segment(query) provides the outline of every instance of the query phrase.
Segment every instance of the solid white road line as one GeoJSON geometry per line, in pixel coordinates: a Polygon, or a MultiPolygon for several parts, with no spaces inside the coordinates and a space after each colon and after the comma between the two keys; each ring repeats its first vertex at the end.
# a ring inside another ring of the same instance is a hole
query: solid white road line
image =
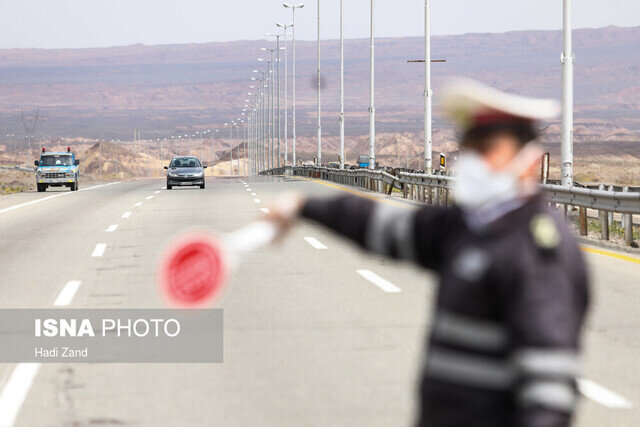
{"type": "Polygon", "coordinates": [[[401,292],[401,289],[397,287],[390,282],[382,278],[375,273],[369,270],[357,270],[357,273],[361,275],[364,278],[377,286],[381,289],[386,292],[392,293],[396,293],[401,292]]]}
{"type": "Polygon", "coordinates": [[[126,219],[130,217],[132,212],[128,211],[122,214],[121,218],[126,219]]]}
{"type": "Polygon", "coordinates": [[[260,203],[260,199],[256,199],[258,198],[254,199],[255,204],[256,203],[260,203]]]}
{"type": "Polygon", "coordinates": [[[119,226],[118,224],[115,224],[111,225],[104,231],[108,232],[112,232],[116,231],[119,226]]]}
{"type": "Polygon", "coordinates": [[[5,427],[13,426],[21,407],[41,365],[38,363],[20,363],[15,366],[0,396],[0,426],[5,427]]]}
{"type": "Polygon", "coordinates": [[[97,244],[91,256],[94,257],[101,257],[104,253],[106,249],[107,245],[106,243],[100,243],[98,244],[97,244]]]}
{"type": "Polygon", "coordinates": [[[149,200],[153,198],[155,196],[148,196],[147,195],[146,200],[149,200]]]}
{"type": "Polygon", "coordinates": [[[263,213],[267,214],[270,213],[270,210],[267,208],[262,208],[260,209],[263,213]]]}
{"type": "Polygon", "coordinates": [[[327,246],[326,246],[319,241],[313,237],[304,237],[304,241],[305,240],[312,246],[317,249],[321,250],[328,249],[327,246]]]}
{"type": "Polygon", "coordinates": [[[79,191],[86,191],[90,190],[107,186],[115,184],[117,184],[120,182],[113,182],[111,183],[103,184],[85,188],[80,188],[79,191]]]}
{"type": "Polygon", "coordinates": [[[82,282],[80,281],[69,281],[63,288],[57,297],[54,302],[54,306],[68,306],[71,302],[75,294],[80,286],[82,282]]]}
{"type": "Polygon", "coordinates": [[[578,379],[577,382],[579,392],[588,398],[606,407],[617,409],[625,409],[633,407],[633,404],[623,397],[604,387],[588,379],[578,379]]]}
{"type": "Polygon", "coordinates": [[[139,207],[143,205],[143,202],[138,202],[134,205],[137,207],[139,207]]]}
{"type": "Polygon", "coordinates": [[[74,193],[72,192],[69,192],[65,193],[61,193],[52,195],[31,201],[16,205],[5,208],[1,210],[0,209],[0,214],[20,208],[38,203],[58,197],[65,196],[72,194],[74,193]]]}

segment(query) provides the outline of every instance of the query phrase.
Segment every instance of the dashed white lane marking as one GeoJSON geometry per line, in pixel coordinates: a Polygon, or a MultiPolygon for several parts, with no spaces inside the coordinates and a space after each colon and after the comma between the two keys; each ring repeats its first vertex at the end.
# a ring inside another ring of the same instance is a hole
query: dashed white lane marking
{"type": "Polygon", "coordinates": [[[98,243],[94,249],[94,250],[91,256],[94,257],[101,257],[104,253],[106,249],[107,245],[106,243],[98,243]]]}
{"type": "Polygon", "coordinates": [[[131,216],[131,212],[129,211],[122,214],[121,218],[126,219],[130,217],[131,216]]]}
{"type": "Polygon", "coordinates": [[[260,199],[256,199],[258,198],[254,199],[255,204],[256,203],[260,203],[260,199]]]}
{"type": "Polygon", "coordinates": [[[73,299],[82,282],[80,281],[69,281],[63,288],[57,297],[54,302],[54,306],[68,306],[73,299]]]}
{"type": "Polygon", "coordinates": [[[253,192],[252,194],[251,192],[251,196],[257,196],[257,193],[253,192]]]}
{"type": "Polygon", "coordinates": [[[369,270],[357,270],[357,273],[361,275],[364,278],[377,286],[381,289],[386,292],[392,293],[396,293],[401,292],[401,289],[397,287],[390,282],[377,275],[377,274],[369,270]]]}
{"type": "Polygon", "coordinates": [[[577,382],[579,392],[588,398],[606,407],[617,409],[627,409],[633,407],[633,404],[623,397],[604,387],[588,379],[578,379],[577,382]]]}
{"type": "Polygon", "coordinates": [[[134,205],[137,207],[139,207],[143,205],[143,202],[138,202],[134,205]]]}
{"type": "Polygon", "coordinates": [[[305,240],[312,246],[317,249],[322,250],[327,249],[327,247],[315,238],[313,237],[304,237],[304,241],[305,240]]]}
{"type": "Polygon", "coordinates": [[[270,213],[270,210],[267,208],[262,208],[260,209],[263,213],[267,214],[270,213]]]}
{"type": "Polygon", "coordinates": [[[144,199],[148,200],[152,199],[154,196],[148,196],[144,199]]]}
{"type": "Polygon", "coordinates": [[[155,194],[159,194],[160,193],[159,189],[158,191],[155,191],[155,194]]]}
{"type": "Polygon", "coordinates": [[[251,192],[252,190],[249,188],[246,189],[247,192],[251,192]]]}
{"type": "Polygon", "coordinates": [[[104,231],[108,232],[112,232],[116,231],[119,226],[118,224],[115,224],[111,225],[104,231]]]}
{"type": "Polygon", "coordinates": [[[38,372],[41,365],[38,363],[20,363],[15,366],[0,396],[0,426],[13,426],[26,396],[38,372]]]}

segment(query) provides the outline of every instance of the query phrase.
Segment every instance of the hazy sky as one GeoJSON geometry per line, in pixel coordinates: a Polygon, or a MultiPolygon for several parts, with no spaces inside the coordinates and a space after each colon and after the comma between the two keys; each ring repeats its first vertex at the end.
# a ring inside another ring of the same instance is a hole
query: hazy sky
{"type": "MultiPolygon", "coordinates": [[[[265,32],[275,31],[274,22],[279,21],[290,21],[291,12],[278,0],[0,0],[0,48],[27,47],[49,48],[60,47],[86,47],[124,45],[139,43],[156,44],[221,41],[263,38],[265,32]]],[[[431,0],[433,34],[457,34],[471,32],[496,32],[527,29],[560,29],[562,22],[562,0],[431,0]]],[[[574,0],[574,28],[610,26],[640,26],[640,0],[574,0]]],[[[376,0],[376,36],[414,36],[423,34],[423,0],[376,0]]],[[[345,34],[346,38],[367,37],[369,30],[369,0],[345,0],[345,34]]],[[[302,39],[316,39],[316,0],[309,0],[296,16],[298,37],[302,39]]],[[[319,0],[321,4],[322,38],[338,38],[338,0],[319,0]]]]}

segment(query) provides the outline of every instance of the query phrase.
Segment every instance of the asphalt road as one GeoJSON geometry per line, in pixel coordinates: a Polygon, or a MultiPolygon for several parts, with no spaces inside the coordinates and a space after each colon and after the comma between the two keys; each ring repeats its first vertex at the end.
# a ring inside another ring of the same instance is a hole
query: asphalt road
{"type": "MultiPolygon", "coordinates": [[[[234,274],[220,306],[225,312],[224,364],[0,364],[0,426],[121,425],[152,426],[249,426],[396,426],[411,425],[414,415],[416,384],[436,279],[426,271],[366,255],[325,230],[303,223],[282,244],[247,256],[234,274]]],[[[334,186],[294,178],[208,179],[206,190],[189,187],[166,191],[162,180],[140,180],[97,185],[72,193],[65,188],[0,197],[0,296],[0,308],[51,308],[55,305],[73,308],[154,308],[163,306],[155,287],[155,270],[158,253],[169,238],[191,226],[220,232],[231,231],[256,218],[280,192],[288,190],[327,196],[344,191],[334,186]]],[[[640,282],[640,262],[588,252],[594,279],[594,302],[586,338],[586,372],[580,386],[587,396],[581,401],[577,426],[640,426],[640,377],[636,373],[640,358],[640,282]]]]}

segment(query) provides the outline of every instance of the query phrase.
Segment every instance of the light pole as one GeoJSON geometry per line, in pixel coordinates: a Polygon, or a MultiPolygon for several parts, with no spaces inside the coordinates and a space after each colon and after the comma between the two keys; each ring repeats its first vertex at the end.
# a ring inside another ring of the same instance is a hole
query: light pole
{"type": "Polygon", "coordinates": [[[563,50],[561,58],[562,66],[562,130],[561,153],[561,175],[562,185],[567,186],[573,186],[573,66],[575,59],[572,49],[572,34],[571,19],[572,7],[571,0],[563,0],[563,50]]]}
{"type": "MultiPolygon", "coordinates": [[[[273,53],[274,49],[261,48],[261,50],[270,52],[270,58],[272,59],[266,61],[268,66],[267,76],[266,80],[270,83],[266,86],[268,90],[268,101],[267,105],[268,111],[268,117],[267,138],[268,136],[267,154],[268,168],[273,168],[273,136],[274,132],[273,123],[274,118],[273,114],[274,92],[274,81],[272,68],[273,66],[273,53]]],[[[258,58],[258,61],[265,61],[261,58],[258,58]]]]}
{"type": "MultiPolygon", "coordinates": [[[[224,127],[229,126],[229,137],[230,147],[231,145],[231,127],[229,123],[224,123],[224,127]]],[[[230,170],[230,175],[232,174],[230,170]]]]}
{"type": "Polygon", "coordinates": [[[345,133],[344,125],[345,127],[344,108],[344,40],[343,36],[344,12],[344,4],[343,0],[340,0],[340,113],[339,117],[340,131],[340,169],[344,170],[344,156],[345,133]]]}
{"type": "Polygon", "coordinates": [[[277,34],[271,34],[267,33],[266,36],[272,36],[276,38],[276,80],[277,84],[276,88],[277,94],[277,140],[276,159],[275,166],[278,167],[281,165],[280,149],[281,143],[281,111],[280,102],[281,88],[280,65],[280,37],[283,35],[277,34]]]}
{"type": "Polygon", "coordinates": [[[252,80],[260,83],[260,88],[258,104],[258,121],[257,125],[258,129],[258,151],[259,169],[262,171],[265,167],[265,154],[266,154],[264,145],[265,139],[265,128],[266,124],[265,117],[265,72],[261,72],[257,70],[252,71],[257,74],[262,73],[262,78],[253,77],[252,80]]]}
{"type": "Polygon", "coordinates": [[[370,121],[370,125],[369,158],[369,169],[375,169],[375,110],[374,99],[375,101],[374,92],[374,68],[375,60],[374,37],[374,0],[371,0],[370,27],[370,105],[369,109],[370,121]]]}
{"type": "Polygon", "coordinates": [[[293,139],[292,152],[292,162],[295,167],[296,163],[296,92],[296,58],[295,35],[295,10],[304,7],[304,3],[296,5],[292,5],[288,3],[283,3],[284,7],[292,9],[292,26],[293,30],[292,35],[292,45],[293,57],[292,68],[293,66],[292,74],[292,131],[293,139]]]}
{"type": "Polygon", "coordinates": [[[287,47],[287,34],[288,28],[292,27],[292,24],[288,24],[276,23],[277,26],[283,28],[284,32],[284,74],[285,72],[284,81],[285,81],[284,88],[285,109],[284,116],[284,165],[286,166],[288,162],[288,70],[287,47]]]}
{"type": "Polygon", "coordinates": [[[424,123],[425,133],[424,140],[425,166],[425,173],[431,174],[432,164],[432,102],[431,79],[431,52],[430,29],[430,0],[425,0],[425,79],[424,102],[424,114],[425,112],[424,123]]]}
{"type": "Polygon", "coordinates": [[[249,118],[247,118],[247,119],[244,123],[244,136],[243,165],[243,171],[245,176],[249,176],[248,169],[248,160],[249,162],[248,149],[249,144],[248,141],[248,122],[249,118]]]}
{"type": "Polygon", "coordinates": [[[217,128],[215,131],[211,133],[211,138],[212,138],[211,142],[212,158],[212,163],[211,167],[212,171],[212,178],[215,174],[214,175],[215,163],[215,134],[219,132],[219,131],[217,128]]]}
{"type": "Polygon", "coordinates": [[[322,135],[321,118],[321,56],[320,45],[321,47],[320,38],[320,0],[316,0],[317,2],[317,81],[317,104],[318,109],[317,118],[317,165],[321,167],[321,146],[322,142],[321,139],[322,135]]]}

